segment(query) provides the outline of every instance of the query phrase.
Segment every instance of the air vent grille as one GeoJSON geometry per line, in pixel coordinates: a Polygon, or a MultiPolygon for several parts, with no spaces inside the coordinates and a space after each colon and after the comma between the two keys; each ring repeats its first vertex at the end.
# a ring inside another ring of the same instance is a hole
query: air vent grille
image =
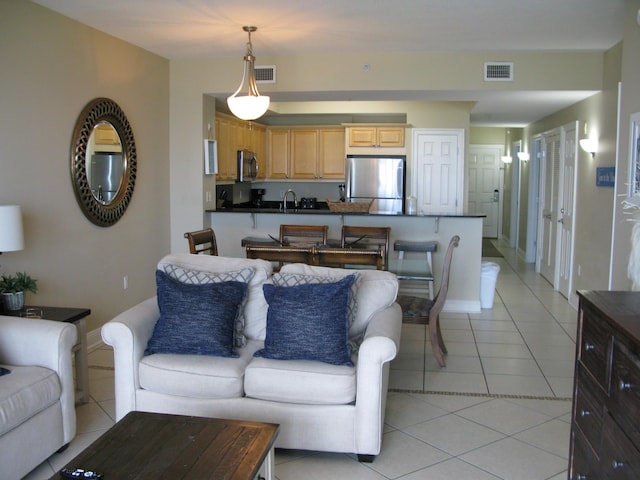
{"type": "Polygon", "coordinates": [[[484,81],[513,81],[513,62],[489,62],[484,64],[484,81]]]}
{"type": "Polygon", "coordinates": [[[255,73],[256,83],[276,83],[276,65],[271,65],[269,66],[255,66],[254,69],[255,73]]]}

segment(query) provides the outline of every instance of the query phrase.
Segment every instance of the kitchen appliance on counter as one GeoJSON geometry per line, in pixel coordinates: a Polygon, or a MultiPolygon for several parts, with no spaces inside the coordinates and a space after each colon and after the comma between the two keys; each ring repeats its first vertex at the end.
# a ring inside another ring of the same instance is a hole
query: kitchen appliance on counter
{"type": "Polygon", "coordinates": [[[396,155],[373,156],[369,155],[347,155],[345,167],[346,185],[346,202],[364,202],[373,200],[369,213],[381,214],[404,214],[405,170],[406,156],[396,155]]]}
{"type": "Polygon", "coordinates": [[[300,201],[300,207],[303,209],[315,209],[316,207],[317,198],[315,197],[302,197],[300,201]]]}
{"type": "Polygon", "coordinates": [[[252,188],[251,191],[251,205],[254,207],[258,208],[262,207],[264,202],[263,198],[266,192],[266,189],[262,188],[252,188]]]}
{"type": "Polygon", "coordinates": [[[237,182],[251,182],[257,178],[258,168],[256,153],[246,150],[237,150],[237,182]]]}

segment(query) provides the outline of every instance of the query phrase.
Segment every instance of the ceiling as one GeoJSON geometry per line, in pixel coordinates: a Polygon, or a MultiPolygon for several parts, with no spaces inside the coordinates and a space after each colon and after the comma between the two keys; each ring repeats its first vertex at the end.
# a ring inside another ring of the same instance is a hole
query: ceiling
{"type": "MultiPolygon", "coordinates": [[[[242,57],[245,52],[246,34],[240,29],[244,25],[258,25],[258,32],[251,37],[259,65],[260,56],[283,56],[306,54],[405,52],[571,51],[605,51],[622,40],[626,0],[283,0],[35,0],[34,2],[169,59],[203,59],[219,57],[242,57]]],[[[498,92],[423,91],[419,92],[389,92],[381,99],[379,92],[361,92],[361,100],[401,100],[478,101],[470,119],[473,125],[523,126],[590,96],[596,92],[498,92]]],[[[273,101],[294,101],[303,99],[284,93],[270,93],[273,101]]],[[[343,100],[338,92],[330,98],[323,96],[319,100],[343,100]]]]}

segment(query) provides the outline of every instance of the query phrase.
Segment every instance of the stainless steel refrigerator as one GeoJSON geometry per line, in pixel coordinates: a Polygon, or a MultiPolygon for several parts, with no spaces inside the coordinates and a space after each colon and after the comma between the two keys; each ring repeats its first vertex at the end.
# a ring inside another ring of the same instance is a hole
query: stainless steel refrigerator
{"type": "Polygon", "coordinates": [[[91,159],[89,178],[91,190],[95,198],[103,204],[108,204],[114,199],[118,191],[123,175],[123,157],[121,153],[105,152],[96,152],[91,159]]]}
{"type": "Polygon", "coordinates": [[[369,213],[386,214],[402,214],[404,210],[405,172],[406,157],[395,155],[382,155],[378,156],[368,155],[347,155],[345,167],[346,181],[346,201],[359,202],[374,199],[369,213]]]}

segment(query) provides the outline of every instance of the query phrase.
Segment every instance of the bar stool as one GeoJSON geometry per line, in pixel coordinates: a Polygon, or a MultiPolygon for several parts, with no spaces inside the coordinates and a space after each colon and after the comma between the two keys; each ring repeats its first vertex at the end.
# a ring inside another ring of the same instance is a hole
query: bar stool
{"type": "MultiPolygon", "coordinates": [[[[403,260],[405,252],[420,252],[426,254],[428,272],[424,275],[403,278],[405,279],[426,281],[428,285],[429,298],[434,299],[434,281],[433,272],[432,253],[437,251],[438,242],[434,241],[414,241],[396,240],[394,243],[394,251],[398,251],[398,258],[399,262],[403,260]]],[[[402,275],[397,278],[403,279],[402,275]]]]}

